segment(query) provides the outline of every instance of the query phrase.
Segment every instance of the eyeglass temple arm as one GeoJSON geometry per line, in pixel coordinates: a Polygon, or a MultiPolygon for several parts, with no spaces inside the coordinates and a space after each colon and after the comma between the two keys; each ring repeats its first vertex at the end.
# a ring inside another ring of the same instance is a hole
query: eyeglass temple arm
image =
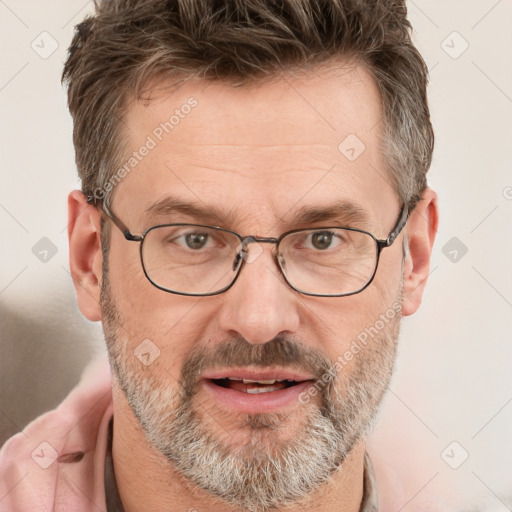
{"type": "Polygon", "coordinates": [[[126,240],[131,241],[141,241],[143,238],[143,236],[137,235],[133,235],[128,228],[120,219],[115,216],[103,201],[101,206],[102,210],[105,214],[120,230],[123,234],[126,240]]]}
{"type": "Polygon", "coordinates": [[[395,225],[392,229],[387,239],[378,241],[381,247],[389,247],[394,241],[400,233],[406,224],[409,216],[409,211],[408,207],[404,204],[401,209],[398,219],[395,225]]]}

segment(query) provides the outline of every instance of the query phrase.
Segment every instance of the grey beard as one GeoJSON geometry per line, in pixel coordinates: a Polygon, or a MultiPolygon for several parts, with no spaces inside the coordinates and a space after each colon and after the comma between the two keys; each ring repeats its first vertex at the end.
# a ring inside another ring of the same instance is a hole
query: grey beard
{"type": "MultiPolygon", "coordinates": [[[[399,328],[399,315],[353,359],[356,367],[345,380],[341,369],[337,378],[322,384],[316,400],[304,406],[303,427],[289,441],[278,441],[279,432],[287,418],[278,414],[247,414],[241,420],[240,427],[252,430],[251,440],[244,446],[230,446],[229,441],[211,431],[205,421],[204,411],[197,407],[197,375],[202,368],[211,365],[212,356],[199,351],[185,359],[180,380],[173,390],[147,367],[142,371],[127,349],[127,340],[120,339],[117,323],[120,319],[110,296],[107,283],[103,288],[102,299],[104,328],[113,373],[143,431],[148,443],[171,462],[176,471],[196,486],[222,501],[245,511],[262,512],[299,502],[330,479],[339,470],[357,442],[371,432],[383,397],[389,385],[394,365],[399,328]]],[[[243,339],[230,340],[220,345],[214,359],[233,365],[242,362],[264,366],[273,363],[288,366],[284,361],[297,362],[320,377],[333,365],[321,354],[283,338],[277,338],[264,345],[253,346],[243,339]]]]}

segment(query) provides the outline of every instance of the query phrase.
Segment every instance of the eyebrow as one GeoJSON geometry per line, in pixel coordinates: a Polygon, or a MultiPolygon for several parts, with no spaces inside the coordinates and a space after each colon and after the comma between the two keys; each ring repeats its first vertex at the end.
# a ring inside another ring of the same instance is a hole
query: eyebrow
{"type": "Polygon", "coordinates": [[[295,213],[291,220],[291,224],[296,225],[305,225],[323,222],[323,223],[332,222],[338,224],[342,227],[355,227],[368,225],[370,221],[369,214],[360,206],[350,201],[344,200],[339,200],[338,202],[324,207],[312,207],[304,206],[295,213]]]}
{"type": "MultiPolygon", "coordinates": [[[[316,206],[302,206],[288,221],[284,215],[281,220],[292,226],[307,225],[332,222],[343,227],[356,227],[368,225],[370,221],[368,213],[360,206],[350,201],[342,200],[322,207],[316,206]]],[[[158,216],[185,215],[203,224],[233,226],[236,221],[235,210],[221,211],[214,207],[192,202],[186,202],[174,196],[167,196],[153,204],[145,211],[149,217],[158,216]]]]}
{"type": "Polygon", "coordinates": [[[232,212],[222,212],[214,207],[203,205],[196,203],[186,202],[174,196],[167,196],[153,204],[146,210],[146,215],[150,216],[179,215],[179,214],[194,218],[194,219],[203,223],[216,225],[220,223],[228,224],[234,221],[234,217],[232,212]]]}

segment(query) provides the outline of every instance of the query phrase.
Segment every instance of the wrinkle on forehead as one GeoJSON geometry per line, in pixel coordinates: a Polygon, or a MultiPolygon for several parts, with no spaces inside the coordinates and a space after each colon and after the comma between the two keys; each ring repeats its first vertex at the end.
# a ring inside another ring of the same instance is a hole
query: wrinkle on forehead
{"type": "Polygon", "coordinates": [[[132,102],[127,117],[127,136],[133,145],[144,139],[192,96],[198,104],[161,140],[120,185],[130,197],[125,200],[126,211],[136,212],[139,217],[152,202],[174,193],[187,202],[198,202],[220,208],[224,213],[237,212],[237,224],[249,228],[275,233],[277,225],[285,225],[301,207],[323,208],[339,200],[351,201],[365,208],[373,225],[387,225],[394,213],[386,218],[396,199],[394,190],[379,174],[385,175],[386,171],[381,150],[381,104],[378,88],[366,69],[361,66],[343,66],[337,68],[319,69],[304,79],[288,75],[279,80],[235,88],[221,83],[192,80],[166,95],[158,91],[153,101],[143,106],[140,102],[132,102]],[[349,161],[339,150],[340,143],[350,134],[354,134],[365,143],[365,151],[354,161],[349,161]]]}

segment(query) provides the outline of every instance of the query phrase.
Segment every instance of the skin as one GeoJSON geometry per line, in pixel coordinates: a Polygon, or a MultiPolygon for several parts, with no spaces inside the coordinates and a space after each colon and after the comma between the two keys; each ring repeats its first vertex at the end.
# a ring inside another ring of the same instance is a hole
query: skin
{"type": "MultiPolygon", "coordinates": [[[[148,207],[168,194],[219,212],[227,219],[214,223],[246,235],[276,237],[288,230],[309,226],[290,224],[293,214],[303,207],[322,207],[341,199],[356,203],[367,215],[368,221],[360,227],[384,239],[396,221],[401,206],[389,179],[385,179],[385,163],[379,148],[382,111],[377,86],[364,67],[336,64],[299,78],[288,76],[254,85],[234,88],[224,84],[190,81],[175,89],[152,88],[150,102],[131,101],[125,119],[128,154],[141,146],[152,131],[193,95],[199,104],[116,187],[111,208],[136,235],[160,222],[196,222],[188,216],[145,216],[148,207]],[[341,141],[352,132],[366,145],[366,150],[352,163],[337,150],[341,141]]],[[[309,297],[295,292],[285,283],[275,267],[270,243],[255,261],[246,265],[233,288],[220,295],[204,298],[179,296],[158,290],[145,278],[140,262],[138,244],[126,241],[118,229],[112,226],[108,276],[110,292],[122,325],[116,326],[123,356],[133,365],[133,351],[142,340],[149,338],[162,352],[149,371],[155,381],[176,391],[185,357],[200,346],[213,353],[224,341],[242,338],[255,347],[281,336],[297,339],[306,350],[316,350],[332,363],[349,348],[351,340],[400,299],[403,317],[414,313],[419,307],[429,269],[430,257],[437,227],[437,197],[431,189],[426,189],[399,238],[381,254],[377,276],[368,288],[355,296],[335,298],[309,297]],[[404,234],[408,234],[409,250],[404,260],[402,246],[404,234]]],[[[164,456],[149,446],[118,382],[113,381],[114,425],[113,456],[117,482],[125,510],[207,510],[211,512],[234,510],[184,479],[164,456]]],[[[100,302],[103,263],[100,242],[100,211],[87,204],[82,193],[75,191],[69,195],[69,229],[71,270],[81,311],[91,321],[104,320],[100,302]]],[[[289,511],[358,511],[361,500],[365,441],[361,438],[333,477],[301,502],[279,509],[289,511]]],[[[195,398],[198,410],[208,405],[208,416],[202,417],[212,432],[231,447],[245,446],[254,432],[240,426],[238,414],[210,402],[201,390],[195,398]]],[[[271,431],[276,446],[303,431],[305,414],[320,403],[314,399],[307,407],[297,403],[287,409],[282,429],[271,431]]],[[[357,369],[357,356],[345,366],[337,381],[340,390],[357,369]]],[[[268,442],[268,432],[260,432],[260,441],[268,442]]]]}

